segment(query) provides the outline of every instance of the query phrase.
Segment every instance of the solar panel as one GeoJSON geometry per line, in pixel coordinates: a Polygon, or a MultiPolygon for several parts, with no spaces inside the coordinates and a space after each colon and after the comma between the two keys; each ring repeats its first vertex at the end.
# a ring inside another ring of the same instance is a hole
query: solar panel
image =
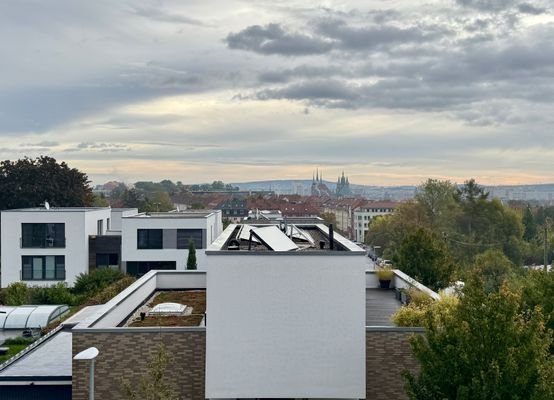
{"type": "Polygon", "coordinates": [[[253,228],[254,231],[262,241],[274,251],[286,251],[297,250],[298,246],[288,237],[275,225],[265,227],[253,228]]]}

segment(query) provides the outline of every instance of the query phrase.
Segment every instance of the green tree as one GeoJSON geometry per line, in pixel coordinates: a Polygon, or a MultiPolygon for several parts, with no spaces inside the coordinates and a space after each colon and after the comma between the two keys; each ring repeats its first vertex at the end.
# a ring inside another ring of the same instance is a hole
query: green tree
{"type": "Polygon", "coordinates": [[[458,206],[455,201],[456,189],[454,185],[448,181],[444,181],[429,179],[426,182],[419,186],[415,198],[417,202],[423,209],[428,218],[431,228],[442,226],[452,217],[458,206]]]}
{"type": "Polygon", "coordinates": [[[91,205],[94,207],[107,207],[109,206],[109,202],[108,201],[103,193],[99,193],[101,194],[94,194],[93,196],[93,200],[91,205]]]}
{"type": "Polygon", "coordinates": [[[530,207],[528,206],[525,211],[522,220],[524,227],[524,232],[523,237],[526,241],[530,241],[536,237],[537,233],[537,225],[534,216],[530,207]]]}
{"type": "Polygon", "coordinates": [[[429,230],[424,228],[418,228],[409,232],[404,238],[400,244],[398,252],[394,258],[395,264],[400,270],[432,289],[437,290],[448,286],[453,269],[453,265],[447,248],[443,241],[429,230]]]}
{"type": "Polygon", "coordinates": [[[474,266],[471,270],[470,274],[476,274],[480,275],[483,281],[484,290],[488,293],[498,291],[504,282],[505,282],[510,278],[514,271],[515,266],[505,255],[503,252],[497,249],[492,249],[478,255],[475,259],[474,266]]]}
{"type": "Polygon", "coordinates": [[[93,202],[92,190],[87,175],[74,168],[70,168],[65,162],[58,163],[53,157],[42,156],[35,159],[25,158],[14,161],[7,160],[0,162],[0,209],[7,209],[37,207],[46,200],[52,207],[69,207],[90,206],[93,202]]]}
{"type": "Polygon", "coordinates": [[[159,191],[148,197],[147,196],[146,202],[141,206],[141,211],[150,212],[165,212],[175,209],[174,204],[167,192],[159,191]]]}
{"type": "Polygon", "coordinates": [[[408,394],[411,399],[424,400],[447,399],[466,400],[481,399],[485,400],[518,399],[554,399],[554,361],[548,352],[552,339],[551,335],[545,328],[541,311],[537,308],[528,313],[522,313],[520,293],[512,291],[504,284],[499,291],[488,293],[477,278],[467,283],[458,307],[448,314],[440,315],[427,313],[424,323],[426,333],[412,338],[412,349],[421,366],[418,374],[405,373],[408,394]]]}
{"type": "Polygon", "coordinates": [[[125,397],[129,400],[178,400],[178,396],[175,389],[175,383],[167,377],[167,370],[172,358],[170,354],[167,350],[165,344],[159,344],[157,352],[148,365],[148,372],[139,380],[138,385],[134,385],[128,380],[122,379],[122,391],[125,397]]]}
{"type": "Polygon", "coordinates": [[[187,262],[187,270],[197,270],[196,251],[194,242],[191,238],[191,240],[189,240],[189,244],[187,262]]]}

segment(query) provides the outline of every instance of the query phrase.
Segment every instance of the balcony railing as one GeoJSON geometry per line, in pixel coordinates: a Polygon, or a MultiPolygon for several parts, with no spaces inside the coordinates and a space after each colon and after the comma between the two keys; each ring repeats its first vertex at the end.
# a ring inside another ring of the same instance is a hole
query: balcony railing
{"type": "Polygon", "coordinates": [[[28,239],[20,238],[20,248],[66,248],[66,238],[60,239],[48,238],[38,239],[34,238],[32,239],[28,239]]]}

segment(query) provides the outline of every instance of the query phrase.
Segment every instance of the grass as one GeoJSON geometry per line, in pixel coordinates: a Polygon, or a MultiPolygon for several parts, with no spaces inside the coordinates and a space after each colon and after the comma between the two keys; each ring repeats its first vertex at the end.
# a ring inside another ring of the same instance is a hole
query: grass
{"type": "Polygon", "coordinates": [[[192,315],[178,316],[171,315],[165,316],[148,316],[142,321],[135,321],[128,326],[133,327],[171,326],[199,326],[206,310],[206,291],[166,291],[158,294],[152,301],[147,304],[150,308],[158,304],[169,302],[183,304],[188,307],[192,307],[192,315]]]}
{"type": "MultiPolygon", "coordinates": [[[[28,345],[10,345],[12,346],[7,346],[9,349],[7,353],[7,354],[0,356],[0,363],[2,363],[6,361],[10,358],[18,353],[22,350],[26,348],[28,345]]],[[[4,347],[6,347],[5,346],[1,346],[4,347]]]]}

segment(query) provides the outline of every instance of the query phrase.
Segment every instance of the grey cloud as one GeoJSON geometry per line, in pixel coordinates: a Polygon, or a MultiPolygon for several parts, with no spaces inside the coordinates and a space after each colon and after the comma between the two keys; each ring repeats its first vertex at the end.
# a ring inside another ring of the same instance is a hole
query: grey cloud
{"type": "Polygon", "coordinates": [[[55,147],[59,146],[59,143],[55,141],[40,141],[42,142],[32,143],[28,143],[20,144],[20,147],[31,148],[48,148],[55,147]]]}
{"type": "Polygon", "coordinates": [[[529,3],[521,3],[523,4],[519,4],[518,9],[521,13],[534,15],[538,15],[546,13],[547,11],[545,8],[537,7],[529,3]]]}
{"type": "Polygon", "coordinates": [[[266,54],[276,54],[290,56],[321,54],[329,52],[332,48],[333,43],[315,37],[300,33],[292,32],[287,32],[282,28],[280,24],[273,23],[265,26],[256,25],[248,27],[237,33],[229,33],[225,41],[230,49],[236,49],[252,51],[257,53],[266,54]]]}
{"type": "Polygon", "coordinates": [[[336,46],[342,49],[357,50],[365,50],[375,48],[381,48],[395,44],[412,43],[420,43],[441,38],[449,34],[449,31],[438,26],[430,27],[416,27],[414,26],[405,28],[387,25],[379,25],[368,27],[355,27],[348,25],[344,20],[333,20],[322,22],[318,24],[318,32],[340,43],[336,46]]]}
{"type": "Polygon", "coordinates": [[[498,11],[507,9],[513,7],[516,2],[515,0],[455,0],[460,5],[484,11],[498,11]]]}
{"type": "Polygon", "coordinates": [[[206,27],[208,25],[198,19],[192,18],[186,16],[165,11],[159,8],[149,7],[136,7],[132,7],[132,12],[137,15],[145,18],[163,22],[181,24],[185,24],[197,26],[201,26],[206,27]]]}

